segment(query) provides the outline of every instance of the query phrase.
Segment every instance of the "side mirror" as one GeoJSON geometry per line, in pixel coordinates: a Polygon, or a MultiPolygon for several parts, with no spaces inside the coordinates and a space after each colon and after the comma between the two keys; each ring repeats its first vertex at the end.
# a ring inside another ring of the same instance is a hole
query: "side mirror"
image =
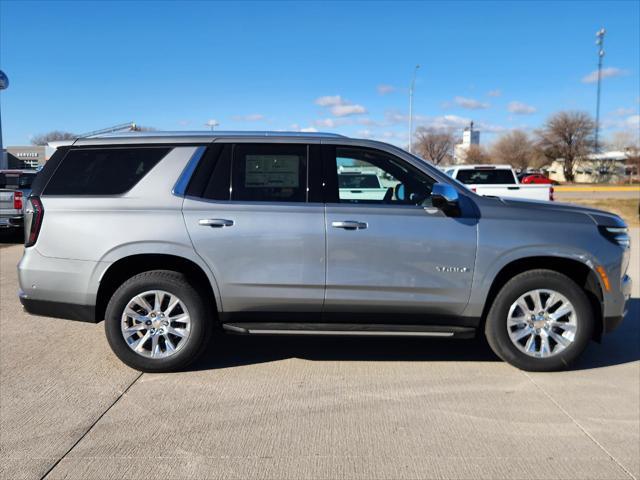
{"type": "Polygon", "coordinates": [[[459,212],[459,196],[457,190],[450,185],[442,183],[435,183],[432,188],[431,196],[432,204],[435,207],[447,213],[459,212]]]}

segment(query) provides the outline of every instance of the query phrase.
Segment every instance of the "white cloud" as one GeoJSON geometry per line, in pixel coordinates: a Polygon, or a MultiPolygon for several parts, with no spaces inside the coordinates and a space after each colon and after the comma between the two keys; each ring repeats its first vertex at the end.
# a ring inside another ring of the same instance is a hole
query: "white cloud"
{"type": "Polygon", "coordinates": [[[265,119],[265,116],[261,114],[255,113],[251,114],[243,115],[235,115],[231,118],[236,121],[247,122],[251,122],[260,121],[265,119]]]}
{"type": "MultiPolygon", "coordinates": [[[[626,75],[628,71],[614,67],[608,67],[603,69],[602,68],[601,77],[603,79],[616,77],[626,75]]],[[[598,81],[598,70],[595,70],[590,73],[582,78],[582,83],[594,83],[598,81]]]]}
{"type": "Polygon", "coordinates": [[[336,116],[339,117],[352,115],[363,114],[367,113],[367,110],[362,105],[354,104],[346,104],[342,105],[335,105],[330,108],[331,113],[336,116]]]}
{"type": "Polygon", "coordinates": [[[458,96],[454,97],[454,103],[463,108],[468,109],[487,109],[490,105],[487,103],[481,102],[477,100],[458,96]]]}
{"type": "Polygon", "coordinates": [[[382,124],[381,123],[368,117],[361,117],[356,119],[356,123],[360,125],[371,126],[379,126],[382,124]]]}
{"type": "Polygon", "coordinates": [[[315,128],[310,126],[309,127],[301,128],[299,124],[298,123],[294,123],[290,125],[289,129],[290,131],[301,132],[315,132],[319,131],[315,128]]]}
{"type": "Polygon", "coordinates": [[[611,112],[616,116],[625,116],[633,114],[636,110],[635,108],[627,108],[621,107],[611,112]]]}
{"type": "Polygon", "coordinates": [[[331,118],[326,118],[324,119],[318,119],[314,121],[314,124],[319,127],[332,128],[336,127],[336,122],[331,118]]]}
{"type": "Polygon", "coordinates": [[[509,112],[520,115],[525,115],[534,113],[538,110],[534,107],[518,101],[513,101],[508,104],[507,109],[509,112]]]}
{"type": "Polygon", "coordinates": [[[302,128],[301,127],[300,132],[317,132],[318,130],[316,128],[312,127],[308,127],[304,128],[302,128]]]}
{"type": "Polygon", "coordinates": [[[336,95],[334,96],[326,96],[318,97],[315,101],[316,104],[323,107],[343,104],[344,101],[340,95],[336,95]]]}
{"type": "Polygon", "coordinates": [[[334,96],[323,96],[316,99],[315,103],[320,106],[325,107],[329,107],[330,112],[336,117],[340,117],[368,113],[365,107],[361,105],[353,103],[343,98],[339,95],[334,96]]]}
{"type": "Polygon", "coordinates": [[[363,129],[356,132],[358,137],[365,138],[370,138],[373,136],[373,132],[371,130],[367,129],[363,129]]]}
{"type": "Polygon", "coordinates": [[[640,128],[640,115],[635,114],[637,115],[632,115],[626,118],[625,122],[628,127],[637,129],[640,128]]]}
{"type": "Polygon", "coordinates": [[[496,89],[488,92],[487,95],[491,97],[499,97],[503,94],[502,93],[500,89],[496,89]]]}
{"type": "Polygon", "coordinates": [[[377,86],[377,90],[380,95],[383,95],[394,92],[397,89],[394,86],[386,84],[381,84],[377,86]]]}
{"type": "Polygon", "coordinates": [[[183,126],[187,126],[192,122],[189,120],[181,120],[177,122],[179,125],[185,127],[183,126]]]}

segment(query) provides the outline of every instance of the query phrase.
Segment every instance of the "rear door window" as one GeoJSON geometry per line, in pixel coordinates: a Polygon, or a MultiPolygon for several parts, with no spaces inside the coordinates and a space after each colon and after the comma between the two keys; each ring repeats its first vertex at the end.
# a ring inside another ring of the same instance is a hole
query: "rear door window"
{"type": "Polygon", "coordinates": [[[44,189],[44,195],[115,195],[124,193],[132,188],[170,151],[171,147],[142,147],[138,148],[116,148],[80,149],[70,150],[58,167],[44,189]]]}
{"type": "Polygon", "coordinates": [[[486,169],[462,169],[458,171],[456,179],[465,184],[516,184],[513,173],[510,170],[486,169]]]}

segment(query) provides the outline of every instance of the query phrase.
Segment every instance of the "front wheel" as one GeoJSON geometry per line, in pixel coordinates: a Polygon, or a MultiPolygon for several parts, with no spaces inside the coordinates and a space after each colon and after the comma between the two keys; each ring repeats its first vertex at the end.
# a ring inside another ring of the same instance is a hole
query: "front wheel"
{"type": "Polygon", "coordinates": [[[126,364],[135,369],[146,372],[164,372],[177,370],[183,368],[196,359],[206,345],[210,330],[211,318],[201,295],[179,272],[156,270],[141,273],[132,277],[116,290],[107,307],[105,318],[105,330],[108,341],[115,354],[126,364]]]}
{"type": "Polygon", "coordinates": [[[531,371],[552,371],[566,368],[584,351],[592,336],[594,321],[591,304],[584,291],[572,280],[566,276],[557,272],[548,270],[533,270],[517,275],[506,283],[493,302],[486,320],[485,333],[489,344],[494,352],[503,360],[521,369],[531,371]]]}

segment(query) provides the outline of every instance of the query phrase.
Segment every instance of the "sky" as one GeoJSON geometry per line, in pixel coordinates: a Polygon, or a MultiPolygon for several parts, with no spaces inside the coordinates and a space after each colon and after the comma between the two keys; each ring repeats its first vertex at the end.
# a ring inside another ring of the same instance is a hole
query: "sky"
{"type": "Polygon", "coordinates": [[[481,132],[481,143],[491,143],[502,133],[517,128],[532,131],[558,110],[584,110],[595,116],[597,51],[594,33],[603,26],[606,30],[601,112],[604,137],[621,130],[637,133],[640,128],[640,1],[498,2],[212,2],[56,2],[0,1],[0,67],[11,81],[0,97],[4,145],[26,145],[34,135],[54,130],[82,133],[130,121],[163,130],[205,130],[207,121],[216,120],[220,130],[288,130],[336,132],[351,136],[379,139],[402,146],[408,143],[409,88],[415,65],[419,63],[414,90],[414,126],[461,129],[472,119],[481,132]]]}

